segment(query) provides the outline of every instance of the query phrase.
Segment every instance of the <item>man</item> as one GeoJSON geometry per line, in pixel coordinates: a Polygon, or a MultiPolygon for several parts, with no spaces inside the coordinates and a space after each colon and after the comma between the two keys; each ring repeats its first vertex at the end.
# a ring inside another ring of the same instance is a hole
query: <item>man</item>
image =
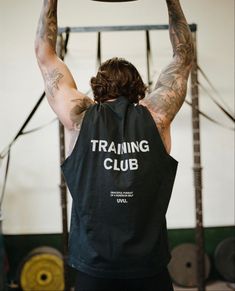
{"type": "Polygon", "coordinates": [[[69,131],[72,139],[79,135],[70,155],[61,167],[73,199],[69,245],[69,264],[77,270],[77,291],[113,290],[169,291],[173,289],[167,268],[170,259],[165,216],[169,202],[177,168],[177,162],[169,155],[171,146],[170,125],[185,100],[187,82],[194,55],[194,50],[190,31],[178,0],[166,0],[169,13],[170,37],[174,53],[172,61],[162,72],[153,91],[145,97],[146,88],[136,68],[126,60],[114,58],[102,64],[96,76],[91,79],[91,84],[94,95],[94,101],[79,91],[68,68],[57,56],[55,51],[57,32],[57,0],[44,0],[35,43],[37,60],[44,79],[47,99],[60,120],[69,131]]]}

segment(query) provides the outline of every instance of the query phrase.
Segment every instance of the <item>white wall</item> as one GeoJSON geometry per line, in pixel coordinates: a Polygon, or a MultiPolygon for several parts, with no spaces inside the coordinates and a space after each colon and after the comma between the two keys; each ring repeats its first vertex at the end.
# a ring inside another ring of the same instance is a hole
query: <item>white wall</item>
{"type": "MultiPolygon", "coordinates": [[[[59,189],[59,167],[58,128],[56,122],[41,131],[20,138],[12,148],[11,163],[5,200],[3,206],[3,230],[5,234],[18,233],[45,233],[61,231],[61,221],[59,189]]],[[[0,34],[1,38],[0,53],[0,151],[10,142],[38,99],[43,89],[42,79],[34,55],[34,36],[42,2],[38,0],[23,0],[19,1],[9,0],[0,0],[0,34]]],[[[230,108],[234,109],[234,0],[181,0],[189,23],[198,23],[198,61],[230,108]]],[[[205,226],[230,225],[234,223],[234,137],[233,132],[213,124],[202,117],[201,122],[204,222],[205,226]]],[[[167,24],[167,12],[164,0],[143,0],[122,4],[107,4],[86,0],[61,0],[59,4],[59,26],[85,26],[143,24],[167,24]]],[[[191,115],[190,108],[185,104],[172,125],[173,147],[172,154],[180,163],[172,198],[167,216],[169,228],[186,227],[194,227],[195,221],[193,178],[191,115]]],[[[89,87],[89,78],[95,72],[96,34],[79,34],[71,36],[68,56],[66,60],[81,90],[86,91],[89,87]]],[[[125,32],[123,33],[105,33],[102,38],[103,46],[103,59],[114,56],[124,56],[135,64],[146,81],[144,32],[125,32]]],[[[153,56],[153,73],[155,80],[161,68],[171,59],[171,49],[167,31],[151,32],[153,56]]],[[[233,125],[218,109],[202,91],[200,97],[201,109],[214,118],[229,126],[233,125]]],[[[44,100],[28,128],[32,128],[47,122],[54,118],[54,114],[44,100]]],[[[0,185],[1,187],[5,161],[0,169],[0,185]]],[[[206,85],[201,76],[199,76],[202,83],[206,85]]]]}

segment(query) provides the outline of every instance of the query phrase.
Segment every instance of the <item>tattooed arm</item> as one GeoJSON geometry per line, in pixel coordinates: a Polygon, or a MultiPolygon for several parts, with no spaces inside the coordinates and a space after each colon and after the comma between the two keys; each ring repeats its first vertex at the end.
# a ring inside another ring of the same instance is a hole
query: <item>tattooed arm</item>
{"type": "Polygon", "coordinates": [[[171,62],[161,73],[154,89],[142,102],[150,111],[155,121],[167,151],[170,152],[171,143],[170,136],[170,124],[181,107],[185,99],[187,88],[187,83],[194,55],[194,48],[191,33],[181,7],[179,0],[166,0],[168,8],[169,18],[169,26],[170,38],[173,49],[173,59],[171,62]]]}
{"type": "Polygon", "coordinates": [[[38,26],[35,43],[35,51],[39,66],[41,70],[45,85],[46,95],[50,105],[66,128],[70,130],[75,130],[81,121],[82,113],[93,103],[91,99],[78,91],[74,80],[69,70],[65,64],[56,54],[57,24],[57,0],[44,0],[38,26]]]}

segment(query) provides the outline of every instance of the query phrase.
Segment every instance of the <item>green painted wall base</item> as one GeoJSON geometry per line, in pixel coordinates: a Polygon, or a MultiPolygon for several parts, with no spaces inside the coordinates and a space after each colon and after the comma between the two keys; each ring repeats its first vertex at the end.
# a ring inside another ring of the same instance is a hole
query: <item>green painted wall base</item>
{"type": "MultiPolygon", "coordinates": [[[[8,281],[16,281],[18,269],[24,257],[33,249],[40,246],[50,246],[62,251],[62,247],[63,243],[61,234],[39,234],[35,235],[4,235],[4,243],[8,259],[9,264],[8,281]]],[[[229,237],[235,237],[235,226],[227,226],[225,227],[213,227],[204,229],[205,239],[205,251],[211,259],[211,271],[209,279],[221,279],[214,266],[214,252],[218,244],[223,240],[229,237]]],[[[168,229],[170,248],[172,249],[176,246],[183,243],[195,243],[195,229],[168,229]]]]}

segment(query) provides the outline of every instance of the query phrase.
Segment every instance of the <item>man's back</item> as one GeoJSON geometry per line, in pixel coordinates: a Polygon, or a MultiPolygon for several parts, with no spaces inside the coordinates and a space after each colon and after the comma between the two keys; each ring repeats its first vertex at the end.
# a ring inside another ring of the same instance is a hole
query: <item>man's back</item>
{"type": "Polygon", "coordinates": [[[66,181],[73,198],[73,210],[70,237],[70,264],[82,271],[94,276],[122,278],[153,276],[170,261],[167,238],[165,216],[170,198],[176,172],[177,162],[167,154],[155,124],[149,112],[144,106],[133,104],[124,97],[118,97],[115,101],[92,105],[87,111],[83,121],[79,137],[72,153],[62,166],[66,181]]]}

